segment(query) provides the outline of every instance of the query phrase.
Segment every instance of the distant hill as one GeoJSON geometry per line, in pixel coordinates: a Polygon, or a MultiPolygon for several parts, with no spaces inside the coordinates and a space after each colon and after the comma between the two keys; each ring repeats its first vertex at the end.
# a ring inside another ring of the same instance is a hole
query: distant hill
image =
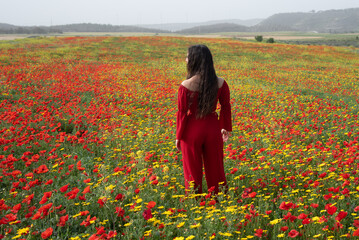
{"type": "Polygon", "coordinates": [[[58,33],[62,33],[62,31],[54,29],[50,27],[42,26],[18,26],[2,23],[0,23],[0,34],[41,34],[58,33]]]}
{"type": "Polygon", "coordinates": [[[33,27],[17,26],[8,24],[0,23],[0,34],[45,34],[52,33],[75,32],[141,32],[160,33],[164,33],[169,32],[164,30],[146,28],[134,26],[125,25],[117,26],[106,24],[97,24],[85,23],[64,25],[50,26],[52,27],[44,26],[37,26],[33,27]]]}
{"type": "Polygon", "coordinates": [[[232,23],[218,23],[220,24],[207,25],[194,27],[192,28],[186,29],[179,31],[177,31],[177,33],[186,34],[204,34],[208,33],[227,32],[248,32],[250,28],[248,27],[232,23]]]}
{"type": "Polygon", "coordinates": [[[174,32],[196,27],[200,26],[213,25],[223,23],[231,23],[246,26],[248,27],[253,26],[264,20],[262,19],[253,19],[247,20],[233,19],[230,19],[226,20],[219,20],[203,22],[189,23],[177,23],[157,24],[148,24],[138,25],[138,26],[147,28],[151,28],[165,30],[174,32]]]}
{"type": "Polygon", "coordinates": [[[4,30],[16,28],[16,26],[4,23],[0,23],[0,29],[3,29],[4,30]]]}
{"type": "Polygon", "coordinates": [[[312,31],[328,33],[336,33],[355,32],[359,32],[359,8],[353,8],[349,9],[337,10],[332,10],[315,12],[301,13],[302,12],[294,13],[284,13],[276,14],[266,19],[252,28],[253,31],[312,31]]]}
{"type": "Polygon", "coordinates": [[[164,33],[169,31],[147,28],[135,26],[125,25],[119,25],[119,26],[107,24],[99,24],[84,23],[80,24],[76,24],[62,25],[54,26],[51,28],[59,30],[63,32],[143,32],[160,33],[164,33]]]}
{"type": "Polygon", "coordinates": [[[338,33],[359,32],[359,8],[351,8],[353,9],[333,10],[303,13],[304,12],[292,13],[284,13],[276,14],[268,18],[253,26],[246,26],[235,24],[229,24],[227,23],[193,27],[177,31],[177,33],[194,34],[200,34],[222,32],[265,32],[288,31],[320,32],[323,33],[338,33]]]}

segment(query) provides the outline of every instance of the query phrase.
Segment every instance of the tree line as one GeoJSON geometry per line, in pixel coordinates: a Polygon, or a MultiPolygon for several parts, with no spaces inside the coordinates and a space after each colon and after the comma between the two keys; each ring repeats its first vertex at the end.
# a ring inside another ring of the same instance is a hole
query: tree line
{"type": "Polygon", "coordinates": [[[59,29],[55,29],[47,27],[15,27],[17,28],[3,29],[0,28],[0,34],[41,34],[58,33],[60,34],[64,32],[63,31],[59,29]]]}

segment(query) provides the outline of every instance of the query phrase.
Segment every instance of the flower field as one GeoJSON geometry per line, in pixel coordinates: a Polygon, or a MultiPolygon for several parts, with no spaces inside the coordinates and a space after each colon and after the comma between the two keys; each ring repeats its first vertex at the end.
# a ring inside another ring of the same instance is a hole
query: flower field
{"type": "Polygon", "coordinates": [[[55,37],[0,42],[0,239],[232,239],[338,239],[359,237],[359,97],[359,55],[357,49],[320,46],[302,46],[243,42],[233,39],[210,39],[170,37],[55,37]],[[229,190],[216,196],[208,188],[203,195],[185,194],[180,152],[175,149],[176,104],[178,87],[186,75],[185,57],[188,46],[199,43],[208,45],[213,54],[217,75],[227,80],[231,93],[233,129],[230,139],[225,145],[225,168],[229,190]]]}

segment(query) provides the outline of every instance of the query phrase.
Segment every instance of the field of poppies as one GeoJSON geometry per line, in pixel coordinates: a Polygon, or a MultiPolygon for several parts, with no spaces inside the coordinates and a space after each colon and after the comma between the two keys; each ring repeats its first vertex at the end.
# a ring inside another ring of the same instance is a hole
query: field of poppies
{"type": "Polygon", "coordinates": [[[0,41],[0,239],[206,239],[338,239],[359,237],[359,99],[359,49],[319,46],[304,46],[243,42],[233,39],[210,39],[170,37],[56,37],[0,41]],[[181,159],[181,155],[175,148],[175,129],[177,90],[186,73],[185,57],[188,46],[199,43],[208,45],[213,53],[217,74],[226,79],[230,87],[234,130],[225,146],[225,167],[229,190],[214,197],[210,189],[204,189],[204,195],[185,194],[181,159]]]}

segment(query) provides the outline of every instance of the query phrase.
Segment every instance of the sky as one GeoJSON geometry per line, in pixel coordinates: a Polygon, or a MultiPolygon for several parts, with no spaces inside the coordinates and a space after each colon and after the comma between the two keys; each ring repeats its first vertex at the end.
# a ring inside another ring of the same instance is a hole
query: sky
{"type": "Polygon", "coordinates": [[[277,13],[318,11],[323,10],[353,8],[359,8],[359,0],[0,0],[0,23],[6,23],[21,26],[44,26],[59,25],[75,23],[93,23],[119,25],[162,24],[171,23],[183,23],[202,22],[214,20],[237,19],[246,20],[258,18],[266,18],[277,13]]]}

